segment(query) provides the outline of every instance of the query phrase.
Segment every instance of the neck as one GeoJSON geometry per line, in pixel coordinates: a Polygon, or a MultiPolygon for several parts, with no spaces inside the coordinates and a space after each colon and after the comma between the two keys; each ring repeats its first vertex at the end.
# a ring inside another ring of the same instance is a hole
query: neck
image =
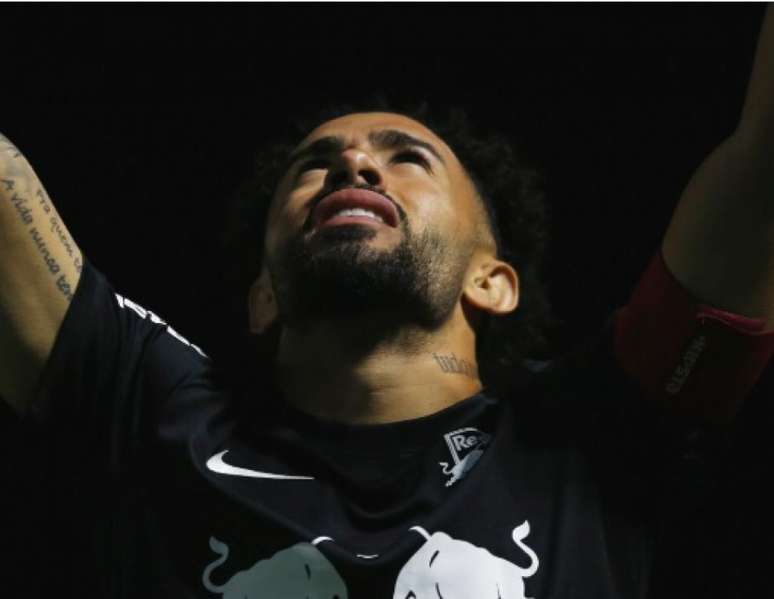
{"type": "Polygon", "coordinates": [[[477,393],[482,389],[475,357],[475,335],[467,324],[454,317],[440,330],[431,332],[401,328],[396,334],[373,336],[375,318],[371,315],[334,322],[321,322],[302,330],[285,328],[281,334],[277,363],[279,384],[286,401],[298,409],[322,419],[355,424],[385,423],[417,418],[437,412],[477,393]]]}

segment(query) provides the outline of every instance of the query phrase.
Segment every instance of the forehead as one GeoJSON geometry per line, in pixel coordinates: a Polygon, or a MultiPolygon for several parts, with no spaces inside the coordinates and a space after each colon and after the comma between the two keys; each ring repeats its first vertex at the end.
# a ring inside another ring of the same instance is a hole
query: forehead
{"type": "Polygon", "coordinates": [[[457,161],[452,151],[444,141],[422,123],[401,114],[384,112],[370,112],[368,113],[354,113],[333,119],[325,122],[316,127],[296,148],[302,148],[320,138],[331,136],[337,136],[344,137],[348,143],[366,143],[370,133],[378,131],[391,130],[403,131],[421,140],[432,144],[447,162],[456,163],[457,161]]]}

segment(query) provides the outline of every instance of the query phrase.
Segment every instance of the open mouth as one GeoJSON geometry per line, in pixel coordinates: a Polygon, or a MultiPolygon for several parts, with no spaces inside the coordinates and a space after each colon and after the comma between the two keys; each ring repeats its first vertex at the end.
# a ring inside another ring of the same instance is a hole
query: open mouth
{"type": "Polygon", "coordinates": [[[344,189],[328,195],[314,209],[313,217],[314,227],[318,228],[348,224],[366,224],[374,226],[387,226],[395,228],[398,224],[398,213],[392,202],[384,196],[375,192],[362,189],[344,189]]]}

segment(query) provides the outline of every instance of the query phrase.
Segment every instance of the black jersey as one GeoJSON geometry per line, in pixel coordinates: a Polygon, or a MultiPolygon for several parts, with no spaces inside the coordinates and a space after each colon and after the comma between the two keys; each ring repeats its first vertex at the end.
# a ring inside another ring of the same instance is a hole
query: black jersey
{"type": "MultiPolygon", "coordinates": [[[[530,373],[507,397],[492,397],[485,391],[429,416],[390,424],[354,426],[320,420],[286,406],[266,419],[245,417],[208,356],[160,317],[121,294],[86,259],[82,277],[55,344],[28,418],[51,440],[49,459],[58,492],[50,508],[70,526],[63,547],[71,547],[72,578],[63,582],[86,597],[127,598],[436,599],[613,598],[646,596],[660,509],[694,432],[670,422],[649,381],[656,379],[667,397],[679,397],[677,390],[703,388],[693,380],[710,377],[697,354],[710,355],[715,336],[706,332],[665,340],[660,355],[679,345],[670,372],[655,373],[646,348],[662,320],[674,332],[674,310],[640,325],[649,309],[616,309],[599,333],[554,362],[524,362],[530,373]]],[[[701,320],[735,339],[754,339],[754,344],[730,343],[750,385],[772,353],[774,336],[734,330],[721,318],[701,320]]],[[[258,387],[254,401],[264,400],[258,387]]]]}

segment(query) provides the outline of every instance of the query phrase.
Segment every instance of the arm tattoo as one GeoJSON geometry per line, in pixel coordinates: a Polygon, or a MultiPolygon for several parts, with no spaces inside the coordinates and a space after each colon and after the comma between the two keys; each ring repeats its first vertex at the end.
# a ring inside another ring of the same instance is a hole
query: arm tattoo
{"type": "Polygon", "coordinates": [[[39,188],[36,193],[39,204],[46,214],[50,215],[51,232],[55,233],[58,237],[69,257],[72,258],[75,269],[78,273],[82,273],[82,260],[74,248],[74,244],[66,232],[64,227],[55,214],[52,214],[52,208],[49,197],[43,188],[39,188]]]}
{"type": "Polygon", "coordinates": [[[36,196],[40,205],[47,214],[51,212],[51,208],[49,203],[48,198],[44,191],[41,189],[37,189],[36,196]]]}
{"type": "Polygon", "coordinates": [[[66,234],[57,217],[52,215],[50,218],[51,228],[51,232],[56,234],[68,255],[72,258],[74,258],[74,253],[72,245],[69,238],[66,234]]]}
{"type": "MultiPolygon", "coordinates": [[[[74,287],[65,274],[61,272],[62,268],[56,258],[53,256],[36,225],[28,198],[18,193],[15,189],[15,182],[11,179],[4,179],[0,180],[6,191],[11,192],[9,200],[14,207],[22,223],[29,226],[28,232],[49,273],[55,278],[55,284],[57,289],[69,302],[73,300],[74,287]]],[[[50,218],[50,231],[56,235],[69,257],[73,260],[76,270],[80,273],[82,269],[82,262],[67,234],[56,216],[52,214],[50,218]]],[[[43,191],[39,189],[36,195],[41,206],[45,213],[51,213],[52,209],[43,191]]]]}
{"type": "Polygon", "coordinates": [[[22,222],[27,225],[32,224],[34,219],[33,218],[31,209],[27,205],[27,198],[19,195],[18,193],[14,192],[11,196],[10,201],[14,206],[22,222]]]}
{"type": "Polygon", "coordinates": [[[52,256],[45,242],[36,227],[31,227],[29,232],[51,275],[55,276],[59,275],[56,279],[56,284],[57,288],[65,297],[68,301],[72,301],[73,297],[73,289],[71,285],[64,274],[60,274],[61,267],[55,257],[52,256]]]}

